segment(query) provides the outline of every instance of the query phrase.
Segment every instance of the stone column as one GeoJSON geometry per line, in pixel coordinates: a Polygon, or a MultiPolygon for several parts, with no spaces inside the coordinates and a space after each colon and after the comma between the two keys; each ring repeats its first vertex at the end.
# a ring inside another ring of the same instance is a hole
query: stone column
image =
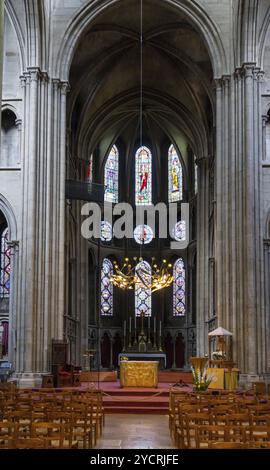
{"type": "Polygon", "coordinates": [[[197,354],[203,356],[207,351],[207,332],[206,322],[208,318],[209,306],[208,286],[209,278],[208,268],[209,236],[209,231],[208,227],[209,223],[209,186],[208,179],[209,175],[208,166],[208,157],[201,157],[196,162],[198,166],[198,186],[197,229],[197,284],[196,288],[197,296],[197,322],[196,326],[197,336],[197,354]]]}
{"type": "Polygon", "coordinates": [[[261,187],[262,133],[260,99],[262,73],[252,62],[237,69],[232,77],[224,77],[216,83],[217,128],[216,175],[216,244],[217,290],[217,312],[219,325],[233,332],[233,342],[234,358],[243,373],[256,375],[265,369],[264,353],[265,335],[263,325],[265,314],[263,297],[262,242],[261,187]]]}
{"type": "Polygon", "coordinates": [[[52,339],[63,339],[64,293],[65,205],[65,164],[66,100],[67,84],[56,80],[50,80],[47,74],[34,67],[29,67],[22,77],[24,110],[22,124],[22,224],[17,315],[17,356],[16,367],[17,377],[23,386],[32,386],[40,382],[41,373],[49,371],[52,339]]]}

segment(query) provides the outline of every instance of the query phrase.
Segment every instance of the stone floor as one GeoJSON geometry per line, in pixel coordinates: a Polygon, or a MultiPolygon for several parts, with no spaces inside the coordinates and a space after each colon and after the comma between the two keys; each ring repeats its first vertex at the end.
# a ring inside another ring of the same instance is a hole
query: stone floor
{"type": "Polygon", "coordinates": [[[164,415],[151,415],[115,414],[105,416],[105,425],[102,438],[98,441],[97,448],[104,449],[171,449],[175,448],[169,434],[168,416],[164,415]]]}

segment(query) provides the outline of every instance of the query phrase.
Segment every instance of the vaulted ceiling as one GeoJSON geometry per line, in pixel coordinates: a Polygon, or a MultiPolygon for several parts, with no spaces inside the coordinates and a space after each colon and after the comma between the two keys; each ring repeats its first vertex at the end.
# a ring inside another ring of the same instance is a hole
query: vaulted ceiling
{"type": "MultiPolygon", "coordinates": [[[[103,14],[98,16],[78,42],[70,73],[69,117],[74,141],[74,151],[82,158],[99,145],[103,145],[104,152],[120,136],[127,143],[136,138],[140,119],[140,88],[141,84],[140,67],[140,2],[136,0],[124,0],[126,1],[105,10],[103,14]]],[[[142,72],[144,132],[161,140],[166,136],[176,142],[184,137],[197,154],[207,151],[213,123],[213,80],[211,62],[204,42],[194,26],[175,9],[152,0],[143,0],[143,60],[142,72]]]]}

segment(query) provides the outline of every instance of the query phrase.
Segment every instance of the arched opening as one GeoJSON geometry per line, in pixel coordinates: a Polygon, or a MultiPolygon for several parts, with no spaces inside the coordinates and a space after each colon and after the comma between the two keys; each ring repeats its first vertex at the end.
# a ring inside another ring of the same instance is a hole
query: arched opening
{"type": "Polygon", "coordinates": [[[1,132],[1,146],[0,167],[17,167],[20,159],[19,150],[19,133],[17,127],[17,119],[15,114],[12,110],[7,108],[2,111],[1,132]]]}
{"type": "MultiPolygon", "coordinates": [[[[168,207],[169,202],[177,204],[177,219],[174,225],[175,234],[160,239],[151,232],[158,234],[160,225],[157,216],[154,223],[155,231],[144,221],[136,224],[134,213],[128,223],[134,222],[132,229],[133,237],[121,239],[116,237],[113,228],[119,217],[106,218],[104,206],[101,200],[101,240],[94,239],[80,242],[80,256],[74,256],[79,270],[85,259],[82,255],[84,243],[94,256],[88,258],[88,282],[81,281],[78,290],[88,288],[88,313],[95,304],[96,317],[89,315],[88,329],[96,328],[97,348],[101,348],[102,368],[117,364],[116,355],[120,343],[114,332],[122,331],[123,347],[136,346],[139,325],[143,324],[149,348],[159,347],[166,351],[168,367],[184,368],[189,351],[195,352],[197,290],[196,283],[196,263],[190,271],[186,262],[189,257],[189,247],[179,250],[171,249],[171,241],[185,240],[188,226],[192,228],[192,250],[196,251],[197,212],[196,207],[198,197],[206,201],[205,195],[197,193],[198,178],[195,160],[205,157],[214,147],[213,139],[214,113],[213,69],[208,44],[198,28],[183,9],[174,7],[167,2],[155,2],[155,13],[153,17],[153,0],[144,0],[143,8],[142,50],[140,40],[140,15],[139,2],[127,0],[124,8],[117,2],[105,9],[82,31],[74,49],[69,76],[71,91],[67,99],[68,143],[73,164],[77,165],[76,175],[80,175],[81,165],[86,169],[91,155],[91,182],[105,185],[105,202],[115,204],[119,201],[128,203],[132,208],[162,202],[168,207]],[[158,263],[163,259],[181,260],[174,267],[175,282],[169,289],[152,294],[150,289],[138,286],[126,293],[112,286],[110,278],[115,268],[108,257],[113,257],[121,267],[127,257],[135,266],[156,259],[158,263]],[[191,203],[190,221],[182,221],[181,202],[191,203]],[[145,317],[144,322],[138,321],[142,310],[145,317]],[[181,332],[176,338],[176,330],[181,332]],[[142,53],[142,71],[140,59],[142,53]]],[[[199,257],[200,263],[205,263],[205,277],[209,269],[206,252],[205,258],[199,257]]],[[[74,206],[74,216],[79,222],[80,208],[74,206]]],[[[85,312],[82,306],[77,318],[80,323],[85,312]]]]}

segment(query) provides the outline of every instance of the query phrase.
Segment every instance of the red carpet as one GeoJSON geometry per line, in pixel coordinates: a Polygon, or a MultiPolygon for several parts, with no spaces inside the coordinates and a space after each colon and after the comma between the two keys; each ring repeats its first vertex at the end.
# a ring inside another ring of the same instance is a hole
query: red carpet
{"type": "MultiPolygon", "coordinates": [[[[164,383],[166,382],[159,383],[158,388],[120,388],[120,381],[115,382],[100,382],[99,384],[95,383],[95,388],[100,388],[104,393],[103,399],[105,411],[107,414],[114,413],[129,413],[136,414],[140,413],[145,414],[167,414],[169,407],[169,390],[173,383],[164,383]]],[[[179,390],[186,391],[191,391],[193,387],[187,386],[183,387],[179,387],[179,390]]],[[[91,385],[88,383],[83,383],[81,388],[86,388],[91,385]]]]}

